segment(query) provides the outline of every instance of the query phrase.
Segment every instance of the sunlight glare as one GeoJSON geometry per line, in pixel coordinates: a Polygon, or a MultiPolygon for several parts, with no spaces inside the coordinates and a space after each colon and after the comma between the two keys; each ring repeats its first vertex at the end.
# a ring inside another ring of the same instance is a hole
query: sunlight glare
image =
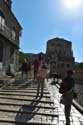
{"type": "Polygon", "coordinates": [[[66,8],[71,9],[77,9],[81,6],[82,2],[82,0],[64,0],[64,6],[65,4],[66,8]]]}

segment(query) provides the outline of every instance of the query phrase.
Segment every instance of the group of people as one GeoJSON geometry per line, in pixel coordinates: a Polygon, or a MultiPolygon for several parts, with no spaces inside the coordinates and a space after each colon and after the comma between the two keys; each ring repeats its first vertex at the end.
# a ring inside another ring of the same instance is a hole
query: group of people
{"type": "Polygon", "coordinates": [[[22,76],[23,76],[25,75],[27,79],[29,75],[32,75],[30,73],[32,69],[31,67],[33,67],[34,76],[33,80],[34,78],[34,82],[35,80],[38,84],[37,91],[37,98],[39,95],[39,93],[41,98],[43,95],[44,82],[44,78],[48,77],[47,76],[47,69],[45,65],[45,62],[41,60],[40,61],[37,57],[32,64],[30,61],[28,61],[25,59],[22,64],[21,68],[22,72],[22,76]],[[41,87],[41,93],[39,92],[40,90],[41,87]]]}
{"type": "MultiPolygon", "coordinates": [[[[62,102],[60,103],[64,103],[64,108],[66,121],[66,125],[70,125],[70,114],[72,102],[73,98],[76,97],[74,90],[75,83],[73,78],[72,75],[73,77],[73,72],[72,70],[68,70],[67,72],[67,76],[63,79],[61,84],[60,87],[59,92],[62,94],[61,99],[62,102]]],[[[25,73],[26,75],[28,71],[29,73],[31,69],[31,65],[33,65],[34,69],[34,79],[37,79],[38,81],[37,96],[39,95],[39,89],[41,85],[41,96],[40,94],[41,98],[43,95],[44,79],[44,78],[48,76],[48,74],[46,74],[45,70],[44,72],[45,67],[44,63],[40,63],[42,62],[37,59],[36,58],[33,64],[31,64],[31,62],[26,63],[28,62],[25,60],[24,61],[22,64],[22,77],[25,73]]]]}
{"type": "Polygon", "coordinates": [[[40,63],[38,59],[35,59],[33,63],[29,60],[29,61],[25,59],[24,59],[22,63],[21,68],[22,77],[25,76],[26,76],[27,79],[30,75],[31,77],[31,72],[33,66],[34,74],[34,80],[36,77],[36,75],[40,65],[40,63]]]}
{"type": "Polygon", "coordinates": [[[25,74],[27,79],[29,72],[30,74],[31,68],[31,61],[27,61],[25,58],[22,63],[21,68],[22,78],[25,74]]]}

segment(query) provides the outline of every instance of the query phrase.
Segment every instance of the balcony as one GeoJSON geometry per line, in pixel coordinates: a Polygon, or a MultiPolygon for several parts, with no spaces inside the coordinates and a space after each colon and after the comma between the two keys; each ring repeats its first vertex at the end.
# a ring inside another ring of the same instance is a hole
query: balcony
{"type": "Polygon", "coordinates": [[[8,26],[4,25],[4,27],[0,22],[0,34],[7,38],[10,42],[17,46],[18,46],[18,41],[15,41],[17,40],[12,37],[12,32],[8,26]]]}

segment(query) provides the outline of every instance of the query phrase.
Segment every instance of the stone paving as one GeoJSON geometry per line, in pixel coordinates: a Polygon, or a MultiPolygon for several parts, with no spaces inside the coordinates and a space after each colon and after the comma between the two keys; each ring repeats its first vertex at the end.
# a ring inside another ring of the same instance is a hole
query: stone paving
{"type": "Polygon", "coordinates": [[[44,87],[44,94],[42,98],[40,96],[36,97],[37,91],[37,86],[36,82],[35,82],[28,80],[20,80],[14,81],[12,78],[11,82],[3,83],[0,82],[0,125],[26,125],[24,124],[33,125],[58,125],[58,109],[55,105],[54,107],[54,102],[51,100],[50,95],[46,87],[44,87]]]}
{"type": "MultiPolygon", "coordinates": [[[[57,89],[56,85],[51,85],[50,82],[51,84],[51,80],[50,80],[47,82],[46,80],[46,84],[49,91],[51,95],[51,97],[54,102],[56,107],[58,107],[59,123],[59,125],[65,125],[65,121],[64,110],[64,105],[60,104],[59,101],[60,103],[60,98],[61,94],[58,93],[58,87],[57,89]]],[[[71,125],[83,125],[83,115],[81,114],[72,106],[71,113],[71,125]]]]}
{"type": "MultiPolygon", "coordinates": [[[[59,92],[58,94],[58,89],[56,85],[51,85],[51,80],[45,80],[44,94],[42,98],[41,99],[39,95],[36,99],[37,89],[37,82],[33,82],[32,80],[22,80],[24,79],[16,80],[12,79],[11,82],[8,82],[8,81],[4,83],[0,81],[0,125],[37,125],[65,125],[64,107],[64,106],[59,103],[61,94],[60,96],[59,92]]],[[[71,125],[83,125],[83,115],[81,115],[72,105],[71,116],[71,125]]]]}

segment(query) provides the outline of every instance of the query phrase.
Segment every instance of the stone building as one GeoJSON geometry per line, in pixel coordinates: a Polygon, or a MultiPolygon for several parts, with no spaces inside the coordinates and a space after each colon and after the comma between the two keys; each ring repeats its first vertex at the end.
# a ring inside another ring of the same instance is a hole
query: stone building
{"type": "Polygon", "coordinates": [[[60,74],[62,76],[64,76],[65,75],[67,70],[69,69],[73,69],[74,60],[72,48],[72,43],[69,41],[63,39],[57,38],[53,38],[55,39],[51,39],[47,41],[46,56],[48,60],[48,62],[51,64],[49,65],[54,67],[52,69],[56,72],[60,74]]]}
{"type": "Polygon", "coordinates": [[[14,72],[16,68],[17,69],[19,54],[19,39],[21,35],[21,32],[22,28],[18,21],[14,15],[11,8],[12,2],[11,0],[0,0],[0,71],[6,71],[8,65],[11,64],[12,69],[14,72]]]}

